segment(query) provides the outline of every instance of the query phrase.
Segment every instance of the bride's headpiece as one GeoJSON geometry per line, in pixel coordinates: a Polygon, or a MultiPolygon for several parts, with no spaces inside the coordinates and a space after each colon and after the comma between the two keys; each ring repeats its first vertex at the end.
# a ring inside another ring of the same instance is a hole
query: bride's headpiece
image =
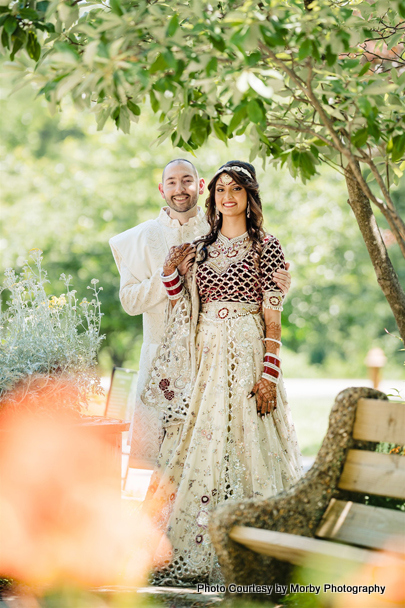
{"type": "Polygon", "coordinates": [[[242,167],[238,166],[223,166],[215,173],[214,177],[220,173],[226,172],[229,171],[233,171],[242,172],[246,174],[249,178],[253,180],[253,177],[251,173],[246,169],[242,167]]]}

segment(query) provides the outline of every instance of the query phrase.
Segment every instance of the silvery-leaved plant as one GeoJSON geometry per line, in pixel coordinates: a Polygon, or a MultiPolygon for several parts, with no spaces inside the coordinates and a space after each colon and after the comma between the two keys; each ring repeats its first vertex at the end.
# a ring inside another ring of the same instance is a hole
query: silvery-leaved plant
{"type": "Polygon", "coordinates": [[[96,370],[97,351],[104,336],[100,336],[101,313],[100,308],[98,280],[94,278],[88,288],[92,291],[92,299],[83,298],[79,303],[75,290],[71,289],[72,276],[60,275],[66,290],[59,296],[46,294],[47,273],[42,267],[42,250],[35,249],[30,251],[31,262],[26,261],[21,275],[10,269],[5,270],[5,279],[0,293],[9,292],[10,296],[0,312],[0,406],[11,403],[33,402],[45,393],[56,409],[69,407],[78,410],[87,404],[88,393],[103,393],[96,370]]]}

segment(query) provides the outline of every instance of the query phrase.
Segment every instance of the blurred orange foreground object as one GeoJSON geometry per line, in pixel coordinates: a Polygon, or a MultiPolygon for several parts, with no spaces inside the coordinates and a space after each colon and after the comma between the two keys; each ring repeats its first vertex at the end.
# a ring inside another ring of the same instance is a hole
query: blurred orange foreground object
{"type": "Polygon", "coordinates": [[[385,586],[384,593],[361,593],[355,594],[351,593],[343,593],[335,594],[335,600],[327,605],[333,608],[403,608],[405,605],[405,559],[389,552],[390,547],[387,545],[387,551],[378,552],[372,562],[364,565],[345,581],[346,586],[368,586],[379,585],[379,587],[385,586]]]}
{"type": "Polygon", "coordinates": [[[85,587],[107,585],[142,585],[154,560],[157,547],[162,560],[170,555],[170,543],[152,523],[148,515],[139,511],[129,514],[122,509],[121,500],[114,487],[109,470],[100,470],[100,459],[105,451],[104,440],[77,427],[77,413],[52,410],[52,403],[41,403],[41,410],[26,408],[21,401],[18,408],[5,407],[0,413],[0,576],[9,577],[40,588],[55,587],[66,583],[85,587]]]}

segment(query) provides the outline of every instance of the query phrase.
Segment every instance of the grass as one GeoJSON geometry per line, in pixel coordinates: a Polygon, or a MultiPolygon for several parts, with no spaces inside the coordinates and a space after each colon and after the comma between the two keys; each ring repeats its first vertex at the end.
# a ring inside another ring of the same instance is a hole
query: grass
{"type": "Polygon", "coordinates": [[[328,426],[328,420],[333,401],[328,398],[290,398],[289,402],[301,452],[305,456],[316,456],[326,433],[328,426]]]}

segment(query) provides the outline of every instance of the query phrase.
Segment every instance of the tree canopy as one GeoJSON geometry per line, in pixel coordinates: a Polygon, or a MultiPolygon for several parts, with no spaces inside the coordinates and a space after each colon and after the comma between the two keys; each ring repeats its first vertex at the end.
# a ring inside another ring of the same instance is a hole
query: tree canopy
{"type": "Polygon", "coordinates": [[[22,73],[23,81],[33,80],[54,107],[69,93],[79,108],[93,106],[99,129],[111,118],[124,133],[138,120],[146,95],[162,121],[161,138],[171,137],[173,143],[187,150],[199,149],[211,133],[223,142],[247,130],[252,141],[251,157],[270,158],[273,163],[287,164],[292,174],[306,180],[313,176],[322,161],[341,168],[350,164],[367,197],[381,209],[405,254],[405,232],[403,223],[397,214],[389,190],[403,172],[405,147],[404,114],[405,62],[403,42],[405,11],[405,1],[370,0],[360,1],[315,0],[311,3],[300,0],[224,0],[210,4],[196,0],[169,2],[146,0],[114,0],[102,4],[98,0],[12,2],[0,8],[1,42],[22,73]],[[368,170],[367,179],[363,178],[355,160],[368,170]],[[37,63],[35,71],[30,68],[26,53],[37,63]]]}
{"type": "Polygon", "coordinates": [[[345,175],[351,205],[369,253],[380,286],[391,307],[402,336],[405,337],[405,295],[394,270],[372,210],[377,209],[384,217],[405,257],[405,226],[392,195],[405,168],[405,50],[403,40],[405,25],[405,0],[220,0],[209,3],[198,0],[108,0],[6,1],[0,9],[1,44],[12,60],[17,87],[32,82],[54,110],[69,95],[79,109],[92,108],[100,130],[111,120],[126,134],[149,102],[160,121],[160,141],[170,138],[172,144],[193,153],[211,137],[227,142],[245,133],[250,140],[250,159],[257,157],[278,167],[286,165],[293,176],[308,181],[325,163],[345,175]]]}

